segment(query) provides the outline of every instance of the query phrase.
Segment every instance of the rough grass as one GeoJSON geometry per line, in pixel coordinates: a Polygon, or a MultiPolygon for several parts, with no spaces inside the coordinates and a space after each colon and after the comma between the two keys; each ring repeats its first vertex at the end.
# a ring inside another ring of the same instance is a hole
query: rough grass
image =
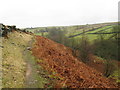
{"type": "MultiPolygon", "coordinates": [[[[2,88],[2,47],[0,47],[0,88],[2,88]]],[[[2,46],[2,38],[0,38],[0,46],[2,46]]]]}
{"type": "Polygon", "coordinates": [[[11,33],[8,35],[9,37],[8,39],[4,39],[3,37],[3,42],[2,44],[4,47],[2,51],[2,57],[3,55],[2,59],[3,57],[2,62],[2,69],[3,73],[2,82],[2,87],[5,88],[22,88],[24,86],[25,76],[26,64],[23,58],[23,57],[22,53],[25,48],[26,48],[27,44],[28,41],[31,40],[32,36],[22,33],[14,32],[15,33],[11,33]]]}
{"type": "MultiPolygon", "coordinates": [[[[52,82],[50,79],[51,78],[49,73],[42,68],[38,63],[37,65],[37,61],[43,61],[38,59],[37,59],[33,56],[31,51],[26,49],[28,48],[26,47],[32,47],[32,45],[34,41],[34,36],[29,35],[21,32],[22,33],[17,32],[13,32],[8,35],[9,37],[8,39],[0,38],[1,39],[3,39],[3,43],[0,43],[1,46],[4,46],[3,50],[1,47],[0,49],[2,49],[2,67],[3,76],[2,79],[2,88],[44,88],[44,86],[52,82]],[[28,65],[29,65],[31,70],[29,76],[26,75],[28,69],[28,65]]],[[[52,87],[52,83],[51,85],[47,86],[47,88],[48,88],[52,87]]]]}

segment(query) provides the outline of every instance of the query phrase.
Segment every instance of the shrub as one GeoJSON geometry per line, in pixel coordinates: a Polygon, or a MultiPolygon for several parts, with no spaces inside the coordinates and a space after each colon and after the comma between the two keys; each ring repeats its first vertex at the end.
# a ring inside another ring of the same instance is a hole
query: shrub
{"type": "Polygon", "coordinates": [[[114,63],[109,59],[110,60],[106,60],[104,64],[105,65],[104,68],[104,76],[108,77],[113,74],[116,68],[115,67],[114,63]]]}

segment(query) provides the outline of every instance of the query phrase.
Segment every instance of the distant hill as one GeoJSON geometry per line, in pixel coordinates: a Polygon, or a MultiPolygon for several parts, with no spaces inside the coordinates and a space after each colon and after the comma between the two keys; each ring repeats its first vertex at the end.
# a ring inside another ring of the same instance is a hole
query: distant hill
{"type": "Polygon", "coordinates": [[[117,22],[111,22],[109,23],[105,23],[91,24],[81,25],[67,26],[58,26],[44,27],[38,27],[28,28],[24,28],[28,31],[30,31],[35,33],[38,32],[49,32],[47,31],[53,28],[60,29],[69,30],[67,29],[74,30],[80,30],[84,28],[85,29],[87,29],[94,28],[107,26],[116,25],[119,23],[117,22]]]}

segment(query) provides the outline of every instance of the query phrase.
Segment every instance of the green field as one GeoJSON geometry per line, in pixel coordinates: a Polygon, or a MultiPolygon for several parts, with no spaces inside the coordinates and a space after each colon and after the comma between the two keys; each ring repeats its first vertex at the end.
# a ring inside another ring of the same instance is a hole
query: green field
{"type": "MultiPolygon", "coordinates": [[[[43,27],[29,28],[25,29],[28,31],[35,33],[35,35],[38,35],[46,37],[49,35],[49,31],[54,29],[55,30],[60,30],[65,32],[65,36],[67,37],[79,34],[84,32],[82,31],[85,30],[83,31],[89,31],[87,32],[86,33],[86,35],[90,41],[91,42],[98,38],[100,35],[98,34],[88,34],[91,33],[105,33],[112,32],[112,29],[114,25],[115,27],[114,23],[106,24],[108,23],[104,23],[102,24],[97,24],[87,25],[83,25],[69,26],[62,26],[58,27],[60,26],[56,27],[43,27]],[[88,30],[94,29],[93,28],[96,30],[90,31],[88,30]],[[43,31],[48,31],[46,32],[41,32],[43,31]]],[[[105,39],[109,39],[112,35],[113,34],[105,34],[107,35],[103,35],[105,39]]],[[[74,37],[77,39],[80,39],[82,36],[82,34],[74,37]]]]}

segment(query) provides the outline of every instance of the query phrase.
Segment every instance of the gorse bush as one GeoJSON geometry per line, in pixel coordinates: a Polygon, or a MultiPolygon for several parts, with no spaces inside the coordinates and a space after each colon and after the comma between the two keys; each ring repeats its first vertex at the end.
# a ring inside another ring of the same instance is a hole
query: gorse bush
{"type": "Polygon", "coordinates": [[[66,36],[65,38],[65,31],[63,30],[59,30],[55,28],[52,28],[52,29],[47,32],[49,33],[47,37],[52,40],[62,44],[64,44],[66,36]]]}

